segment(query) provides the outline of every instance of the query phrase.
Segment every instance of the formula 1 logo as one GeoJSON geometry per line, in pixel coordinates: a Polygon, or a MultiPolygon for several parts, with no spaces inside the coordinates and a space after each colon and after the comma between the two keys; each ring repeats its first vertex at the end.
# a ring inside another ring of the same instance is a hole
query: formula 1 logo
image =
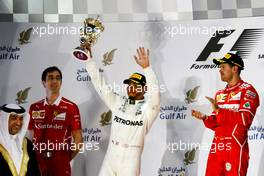
{"type": "MultiPolygon", "coordinates": [[[[239,55],[244,59],[245,59],[250,55],[254,48],[258,43],[260,39],[263,35],[264,33],[264,29],[260,28],[262,29],[244,29],[238,38],[235,40],[233,46],[232,44],[230,45],[230,44],[230,40],[224,40],[227,42],[226,43],[220,42],[221,39],[225,39],[229,37],[237,30],[233,30],[235,29],[230,30],[216,31],[216,33],[211,38],[196,60],[196,62],[204,62],[208,60],[209,56],[213,53],[218,53],[222,50],[224,45],[227,45],[228,41],[229,43],[230,47],[229,51],[232,52],[238,52],[239,55]]],[[[214,63],[208,64],[199,64],[195,63],[189,68],[192,69],[208,69],[217,68],[219,67],[213,64],[214,63]]]]}
{"type": "Polygon", "coordinates": [[[206,61],[211,53],[215,52],[219,52],[223,46],[224,45],[223,43],[219,43],[219,41],[223,38],[225,38],[231,35],[235,30],[229,30],[231,31],[225,30],[223,31],[216,31],[216,33],[214,37],[211,37],[211,38],[207,44],[204,49],[199,56],[196,61],[206,61]]]}

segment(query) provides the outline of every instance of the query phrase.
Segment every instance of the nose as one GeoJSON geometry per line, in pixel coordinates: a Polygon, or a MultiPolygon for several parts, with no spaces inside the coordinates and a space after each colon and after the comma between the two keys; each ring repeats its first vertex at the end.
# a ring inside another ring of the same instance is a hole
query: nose
{"type": "Polygon", "coordinates": [[[23,120],[19,118],[17,118],[15,122],[15,123],[17,126],[21,126],[23,122],[23,120]]]}
{"type": "Polygon", "coordinates": [[[57,83],[59,80],[55,78],[53,79],[52,80],[53,83],[57,83]]]}

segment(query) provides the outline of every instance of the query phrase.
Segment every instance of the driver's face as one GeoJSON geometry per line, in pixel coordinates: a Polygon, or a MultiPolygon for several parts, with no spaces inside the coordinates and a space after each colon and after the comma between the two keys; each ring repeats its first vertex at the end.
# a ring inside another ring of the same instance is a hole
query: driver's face
{"type": "Polygon", "coordinates": [[[137,97],[141,96],[145,94],[144,86],[133,82],[131,81],[130,81],[127,87],[127,93],[129,98],[131,99],[135,99],[137,97]]]}

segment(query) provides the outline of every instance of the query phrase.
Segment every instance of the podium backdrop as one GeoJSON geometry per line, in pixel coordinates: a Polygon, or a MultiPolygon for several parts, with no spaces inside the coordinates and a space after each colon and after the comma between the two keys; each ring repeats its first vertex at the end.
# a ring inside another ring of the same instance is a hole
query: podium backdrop
{"type": "MultiPolygon", "coordinates": [[[[220,80],[218,68],[213,65],[212,58],[217,57],[223,57],[226,52],[239,50],[245,62],[245,70],[241,72],[243,80],[253,84],[260,96],[261,103],[249,132],[250,162],[248,172],[248,176],[262,176],[264,172],[263,166],[264,158],[264,112],[263,108],[264,84],[263,78],[264,72],[264,17],[254,18],[172,22],[142,22],[104,23],[105,29],[98,42],[93,48],[93,54],[98,66],[110,85],[117,89],[118,85],[122,86],[122,81],[133,72],[142,72],[141,68],[136,64],[133,58],[139,45],[150,48],[151,64],[158,78],[161,89],[162,102],[160,113],[146,137],[141,166],[142,176],[200,176],[204,175],[209,149],[213,136],[213,132],[205,128],[202,122],[195,119],[191,116],[191,109],[197,109],[208,114],[212,111],[210,105],[204,96],[213,96],[218,89],[224,88],[225,84],[220,80]],[[104,54],[116,48],[112,64],[104,66],[102,62],[104,54]],[[188,90],[193,96],[187,95],[188,90]]],[[[108,145],[109,135],[111,125],[100,126],[101,115],[109,110],[95,91],[89,76],[85,69],[85,62],[77,61],[72,55],[72,49],[79,45],[79,29],[84,24],[78,23],[48,23],[43,24],[33,23],[0,23],[0,104],[15,102],[17,92],[31,86],[24,106],[28,109],[31,103],[35,102],[45,97],[45,91],[41,82],[41,73],[47,67],[55,65],[62,69],[63,77],[61,95],[77,103],[81,113],[84,141],[88,146],[84,152],[79,154],[72,163],[73,176],[97,176],[100,168],[108,145]],[[22,44],[18,41],[20,32],[33,27],[28,43],[22,44]]]]}

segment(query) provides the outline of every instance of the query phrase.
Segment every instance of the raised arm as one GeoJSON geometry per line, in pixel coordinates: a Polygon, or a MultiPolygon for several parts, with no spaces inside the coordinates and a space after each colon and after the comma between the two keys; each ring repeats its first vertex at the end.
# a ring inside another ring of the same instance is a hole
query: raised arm
{"type": "MultiPolygon", "coordinates": [[[[87,54],[88,59],[86,64],[86,68],[91,78],[93,84],[97,92],[106,104],[112,110],[116,102],[119,98],[119,96],[115,93],[113,91],[110,87],[106,82],[104,77],[101,74],[98,69],[94,60],[87,54]]],[[[87,49],[87,53],[89,53],[88,51],[87,49]]]]}
{"type": "Polygon", "coordinates": [[[146,51],[144,47],[139,47],[137,50],[137,56],[134,56],[136,63],[142,67],[145,75],[146,76],[147,94],[145,112],[145,114],[147,118],[148,124],[147,128],[149,129],[152,124],[157,117],[159,112],[160,104],[160,93],[159,88],[158,81],[155,74],[150,65],[149,58],[149,52],[148,48],[146,51]]]}

